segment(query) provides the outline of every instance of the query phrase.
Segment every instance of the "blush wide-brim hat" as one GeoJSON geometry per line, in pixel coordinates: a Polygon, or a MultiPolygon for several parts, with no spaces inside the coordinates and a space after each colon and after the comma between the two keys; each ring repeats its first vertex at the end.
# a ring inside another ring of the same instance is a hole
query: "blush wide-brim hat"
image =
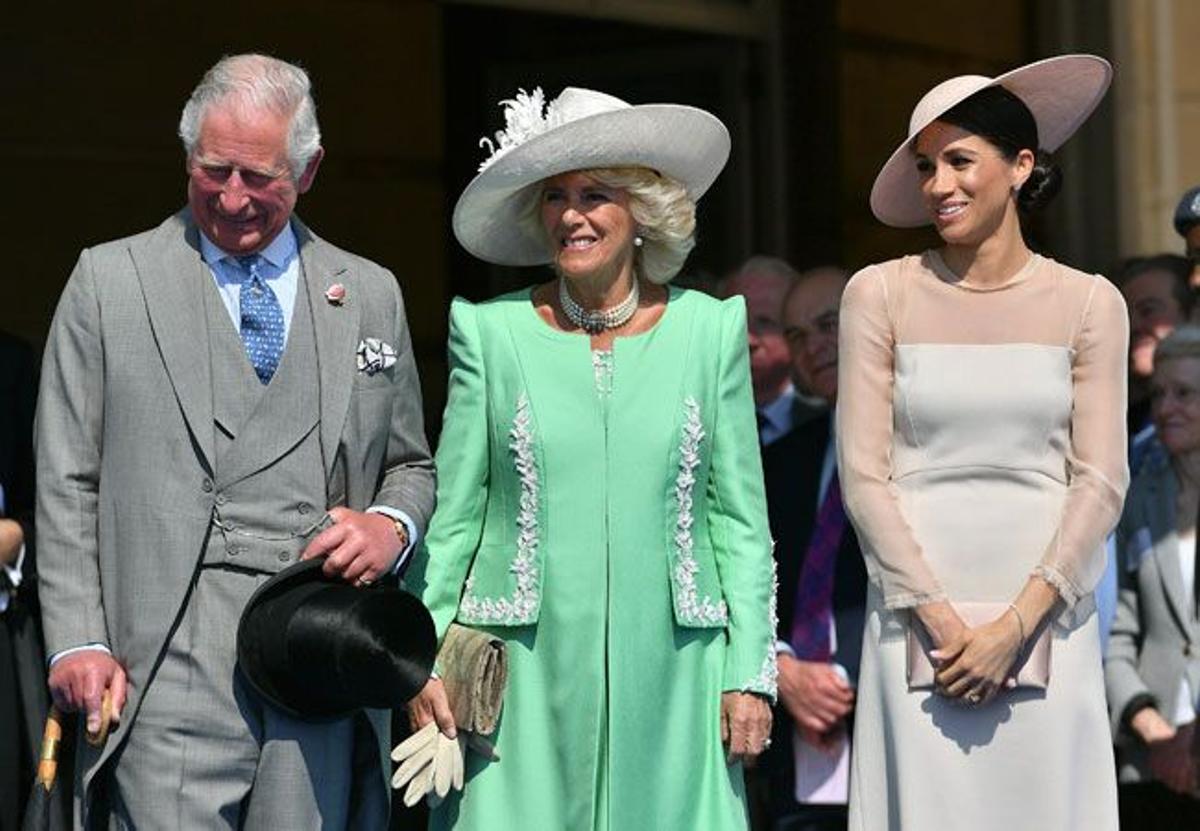
{"type": "Polygon", "coordinates": [[[1053,57],[1035,62],[992,78],[975,75],[956,76],[935,86],[918,102],[911,115],[907,137],[891,155],[876,177],[870,196],[871,211],[881,222],[894,227],[918,227],[933,221],[921,195],[920,178],[912,151],[913,142],[921,131],[955,106],[986,87],[1001,86],[1018,97],[1031,112],[1037,127],[1039,149],[1052,152],[1060,147],[1079,127],[1096,108],[1110,84],[1113,67],[1104,59],[1093,55],[1080,54],[1053,57]]]}
{"type": "Polygon", "coordinates": [[[634,105],[598,91],[568,87],[543,110],[544,95],[539,87],[529,94],[523,91],[505,104],[506,129],[497,133],[495,147],[489,138],[481,141],[493,151],[458,199],[453,216],[453,231],[464,248],[478,258],[501,265],[526,266],[550,263],[553,255],[540,229],[523,221],[541,192],[537,184],[548,177],[575,170],[620,167],[644,167],[681,182],[694,202],[708,190],[728,160],[731,144],[728,131],[721,121],[709,112],[687,105],[663,104],[634,105]]]}

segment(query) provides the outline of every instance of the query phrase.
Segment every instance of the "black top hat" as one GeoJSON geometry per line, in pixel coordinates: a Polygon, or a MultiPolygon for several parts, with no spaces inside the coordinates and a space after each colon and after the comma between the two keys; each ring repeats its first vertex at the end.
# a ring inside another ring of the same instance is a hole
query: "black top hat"
{"type": "Polygon", "coordinates": [[[253,594],[241,616],[237,636],[238,663],[249,684],[275,707],[294,717],[309,720],[335,719],[361,708],[394,708],[402,705],[420,691],[429,678],[437,647],[432,617],[418,599],[394,586],[378,585],[356,588],[337,578],[327,578],[321,570],[322,558],[299,562],[269,579],[253,594]]]}

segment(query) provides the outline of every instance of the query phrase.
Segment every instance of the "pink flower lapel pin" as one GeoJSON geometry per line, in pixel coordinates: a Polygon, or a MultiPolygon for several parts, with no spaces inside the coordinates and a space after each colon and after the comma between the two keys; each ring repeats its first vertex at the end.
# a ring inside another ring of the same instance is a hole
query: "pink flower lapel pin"
{"type": "Polygon", "coordinates": [[[340,306],[344,304],[346,296],[346,291],[345,286],[341,283],[334,283],[327,288],[324,294],[326,299],[331,305],[340,306]]]}

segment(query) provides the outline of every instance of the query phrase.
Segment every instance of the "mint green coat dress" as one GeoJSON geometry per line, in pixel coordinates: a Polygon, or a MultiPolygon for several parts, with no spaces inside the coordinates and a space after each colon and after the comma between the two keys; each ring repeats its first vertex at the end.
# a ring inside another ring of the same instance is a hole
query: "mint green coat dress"
{"type": "Polygon", "coordinates": [[[583,336],[557,332],[538,317],[527,289],[478,305],[455,299],[451,311],[449,396],[438,456],[438,507],[409,579],[433,614],[440,638],[452,620],[489,631],[507,642],[511,670],[501,721],[494,738],[499,762],[468,754],[466,789],[433,812],[432,828],[535,831],[746,829],[742,767],[726,763],[720,735],[720,695],[729,689],[775,695],[773,569],[749,372],[744,302],[739,298],[722,302],[696,292],[672,288],[664,315],[652,331],[616,340],[605,373],[583,336]]]}

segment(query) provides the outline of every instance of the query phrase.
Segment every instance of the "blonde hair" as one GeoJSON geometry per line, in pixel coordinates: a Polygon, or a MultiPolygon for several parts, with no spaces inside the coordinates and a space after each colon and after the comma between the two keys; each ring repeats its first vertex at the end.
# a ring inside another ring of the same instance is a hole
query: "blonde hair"
{"type": "Polygon", "coordinates": [[[1156,367],[1166,361],[1185,358],[1200,358],[1200,325],[1186,324],[1178,327],[1173,331],[1156,346],[1154,353],[1154,363],[1156,367]]]}
{"type": "MultiPolygon", "coordinates": [[[[638,233],[643,239],[643,245],[636,249],[634,266],[637,275],[657,284],[666,283],[678,274],[694,245],[695,203],[688,195],[685,186],[677,180],[642,167],[615,167],[578,170],[604,186],[622,190],[628,195],[630,213],[638,226],[638,233]]],[[[544,237],[544,231],[541,225],[540,208],[543,182],[532,187],[529,199],[518,222],[544,237]]]]}

